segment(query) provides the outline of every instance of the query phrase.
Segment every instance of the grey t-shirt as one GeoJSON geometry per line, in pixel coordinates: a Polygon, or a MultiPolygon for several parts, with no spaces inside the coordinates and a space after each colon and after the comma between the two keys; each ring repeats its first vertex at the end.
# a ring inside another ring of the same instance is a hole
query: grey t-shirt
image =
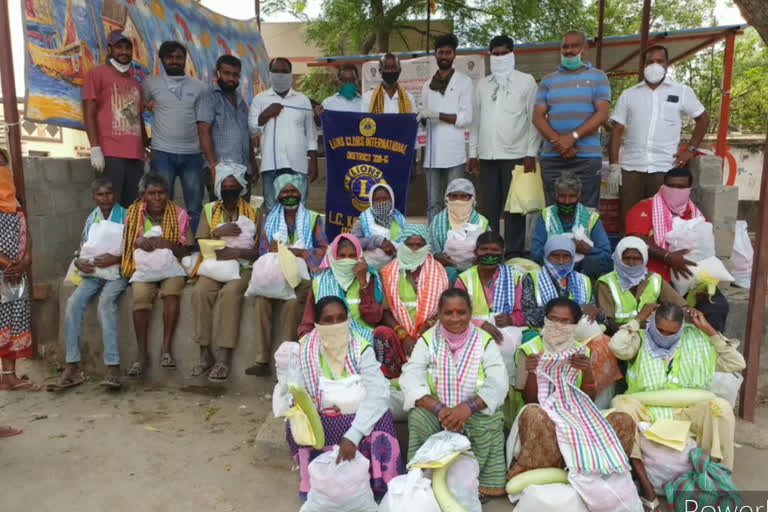
{"type": "Polygon", "coordinates": [[[196,106],[201,94],[207,89],[201,81],[187,76],[177,90],[178,96],[170,91],[165,78],[161,76],[152,76],[142,82],[144,105],[153,104],[152,143],[152,149],[177,154],[195,154],[201,151],[197,129],[196,106]]]}

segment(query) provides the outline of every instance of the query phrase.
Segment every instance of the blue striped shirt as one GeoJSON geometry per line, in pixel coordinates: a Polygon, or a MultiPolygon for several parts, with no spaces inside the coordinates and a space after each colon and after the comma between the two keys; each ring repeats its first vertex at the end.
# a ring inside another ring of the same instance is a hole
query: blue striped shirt
{"type": "MultiPolygon", "coordinates": [[[[611,91],[609,82],[604,72],[585,62],[585,67],[577,72],[569,72],[561,66],[557,71],[546,76],[540,82],[536,98],[536,105],[547,105],[548,115],[550,126],[561,135],[571,133],[587,121],[596,111],[595,104],[600,100],[611,102],[611,91]]],[[[599,132],[594,133],[580,138],[575,145],[579,157],[602,157],[599,132]]],[[[560,157],[559,153],[553,149],[551,144],[545,139],[541,157],[560,157]]]]}

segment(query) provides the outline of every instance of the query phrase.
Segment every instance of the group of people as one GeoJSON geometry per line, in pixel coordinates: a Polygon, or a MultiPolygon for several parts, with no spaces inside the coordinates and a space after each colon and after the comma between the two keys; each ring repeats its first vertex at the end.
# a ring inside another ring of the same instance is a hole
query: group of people
{"type": "MultiPolygon", "coordinates": [[[[470,79],[452,68],[458,42],[452,35],[436,39],[437,73],[424,86],[422,107],[398,84],[400,61],[389,53],[380,60],[382,85],[360,97],[356,67],[339,69],[339,93],[323,102],[323,109],[417,114],[429,134],[423,155],[428,185],[429,225],[411,224],[395,207],[394,190],[383,182],[370,189],[370,205],[349,232],[327,241],[322,215],[305,207],[309,183],[317,174],[316,112],[308,98],[291,88],[291,62],[280,57],[270,62],[271,88],[255,97],[249,110],[237,92],[241,62],[229,55],[217,61],[217,85],[211,89],[184,75],[185,47],[173,41],[160,46],[163,75],[138,82],[131,76],[132,40],[117,31],[109,36],[110,61],[89,73],[83,95],[93,165],[105,173],[91,184],[95,208],[85,221],[81,248],[94,227],[105,220],[123,226],[122,251],[74,259],[82,280],[66,308],[66,368],[52,391],[83,383],[80,348],[85,310],[96,294],[104,344],[105,387],[121,387],[117,300],[130,283],[138,356],[126,370],[129,377],[143,377],[151,356],[148,350],[149,317],[158,293],[162,300],[164,329],[160,366],[174,369],[173,343],[183,289],[192,277],[195,339],[201,351],[192,373],[218,383],[228,379],[242,314],[252,315],[257,323],[256,358],[246,374],[269,377],[275,328],[298,355],[277,360],[277,371],[294,370],[319,410],[327,447],[339,445],[339,460],[353,459],[358,450],[371,460],[371,485],[382,496],[390,480],[405,470],[393,420],[407,414],[409,459],[433,433],[448,430],[466,434],[480,468],[480,493],[485,498],[503,495],[506,480],[533,469],[573,464],[558,442],[562,419],[551,405],[552,382],[564,382],[583,391],[566,395],[614,444],[615,457],[627,459],[649,510],[657,505],[636,438],[638,421],[671,418],[689,420],[698,445],[732,468],[734,418],[730,406],[719,399],[681,409],[646,407],[632,398],[634,392],[682,388],[709,389],[715,372],[739,372],[745,367],[736,342],[723,336],[728,305],[721,293],[698,290],[682,298],[670,284],[670,276],[691,274],[685,251],[669,252],[666,236],[675,218],[691,219],[702,214],[690,199],[693,177],[686,167],[706,129],[706,115],[690,89],[666,78],[667,50],[653,46],[646,53],[645,81],[623,93],[615,110],[609,182],[622,186],[626,235],[613,251],[597,211],[601,178],[600,126],[608,119],[611,95],[606,75],[583,60],[587,42],[583,32],[571,31],[562,38],[560,68],[537,85],[532,77],[514,69],[514,43],[505,35],[490,42],[491,73],[473,89],[470,79]],[[169,250],[178,260],[193,253],[199,241],[236,239],[244,217],[257,227],[251,245],[216,249],[216,261],[237,260],[241,278],[224,282],[197,274],[202,257],[189,273],[156,281],[135,280],[137,251],[169,250]],[[259,258],[286,249],[307,268],[309,278],[294,285],[294,299],[254,296],[251,312],[242,312],[244,294],[259,258]],[[505,237],[498,232],[512,167],[520,165],[532,173],[541,166],[548,206],[539,214],[527,262],[524,217],[504,213],[505,237]],[[353,413],[323,399],[329,382],[354,378],[366,391],[353,413]],[[153,103],[152,172],[144,173],[143,103],[153,103]],[[696,130],[686,151],[677,151],[682,112],[696,118],[696,130]],[[463,176],[467,163],[463,129],[471,127],[468,171],[479,176],[484,203],[478,207],[474,185],[463,176]],[[265,203],[255,210],[247,200],[252,181],[261,174],[265,203]],[[214,200],[202,206],[202,173],[209,167],[214,200]],[[174,177],[181,177],[187,209],[173,203],[174,177]],[[261,137],[261,168],[254,167],[251,134],[261,137]],[[505,430],[518,436],[505,460],[505,430]],[[577,327],[583,323],[601,328],[582,339],[577,327]],[[119,277],[107,279],[98,270],[119,266],[119,277]],[[615,409],[603,419],[594,404],[615,409]],[[214,324],[213,308],[218,302],[221,317],[214,324]],[[619,159],[620,136],[626,131],[623,154],[619,159]]],[[[0,288],[22,281],[31,253],[23,211],[16,199],[10,168],[0,166],[0,288]]],[[[15,360],[31,355],[29,297],[0,302],[0,388],[37,390],[40,386],[15,374],[15,360]]],[[[321,451],[296,443],[288,426],[287,440],[300,468],[302,496],[310,489],[308,465],[321,451]]],[[[606,452],[591,438],[578,438],[585,453],[606,452]]]]}

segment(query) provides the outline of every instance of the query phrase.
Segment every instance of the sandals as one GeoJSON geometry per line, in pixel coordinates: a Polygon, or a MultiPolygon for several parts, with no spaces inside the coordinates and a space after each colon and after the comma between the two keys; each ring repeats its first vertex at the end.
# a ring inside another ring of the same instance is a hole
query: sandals
{"type": "Polygon", "coordinates": [[[62,375],[58,383],[54,383],[46,385],[46,390],[49,392],[55,392],[74,387],[81,385],[85,380],[80,372],[73,375],[68,375],[66,374],[62,375]]]}
{"type": "Polygon", "coordinates": [[[651,512],[660,509],[660,504],[658,498],[654,498],[652,501],[647,499],[640,496],[640,499],[644,508],[651,512]]]}
{"type": "Polygon", "coordinates": [[[161,368],[174,369],[178,368],[175,361],[170,353],[163,353],[161,356],[160,364],[161,368]]]}
{"type": "Polygon", "coordinates": [[[211,382],[224,382],[228,380],[229,373],[230,369],[228,364],[222,361],[220,361],[215,363],[209,374],[208,379],[211,382]]]}
{"type": "Polygon", "coordinates": [[[270,367],[268,363],[257,363],[250,367],[245,370],[245,374],[251,376],[266,377],[271,375],[271,371],[270,367]]]}
{"type": "Polygon", "coordinates": [[[116,390],[121,388],[122,386],[119,375],[107,373],[104,378],[99,384],[102,387],[109,389],[116,390]]]}
{"type": "Polygon", "coordinates": [[[213,361],[211,356],[209,354],[204,357],[201,357],[198,361],[193,367],[191,374],[192,377],[198,377],[203,375],[209,371],[214,365],[214,361],[213,361]]]}
{"type": "Polygon", "coordinates": [[[132,364],[127,373],[127,376],[133,378],[139,378],[143,377],[144,373],[144,364],[138,361],[132,363],[132,364]]]}
{"type": "Polygon", "coordinates": [[[39,391],[44,387],[41,385],[33,382],[25,375],[16,378],[21,381],[13,385],[3,385],[4,375],[15,375],[15,371],[11,370],[9,371],[0,371],[0,390],[5,391],[29,391],[34,392],[39,391]]]}
{"type": "Polygon", "coordinates": [[[0,425],[0,438],[7,438],[21,434],[24,430],[16,428],[10,426],[0,425]]]}

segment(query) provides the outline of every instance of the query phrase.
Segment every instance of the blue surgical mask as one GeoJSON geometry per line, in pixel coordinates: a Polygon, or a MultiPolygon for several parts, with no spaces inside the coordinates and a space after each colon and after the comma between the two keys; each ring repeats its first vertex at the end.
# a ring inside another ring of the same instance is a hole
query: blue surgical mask
{"type": "Polygon", "coordinates": [[[572,57],[568,57],[561,55],[561,64],[565,69],[570,70],[575,70],[579,68],[583,65],[582,60],[581,54],[572,57]]]}

